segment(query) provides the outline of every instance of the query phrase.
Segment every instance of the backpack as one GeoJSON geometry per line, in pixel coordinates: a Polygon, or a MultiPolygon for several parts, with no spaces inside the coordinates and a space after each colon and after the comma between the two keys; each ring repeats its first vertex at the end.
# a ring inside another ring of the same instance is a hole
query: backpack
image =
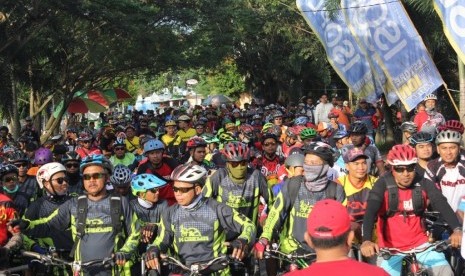
{"type": "MultiPolygon", "coordinates": [[[[394,216],[398,211],[399,198],[398,191],[398,187],[395,183],[393,176],[390,173],[386,178],[386,186],[388,194],[388,210],[386,210],[386,214],[384,215],[384,219],[394,216]]],[[[413,213],[418,216],[422,215],[425,209],[423,198],[421,185],[417,182],[415,183],[413,188],[412,195],[413,213]]]]}
{"type": "MultiPolygon", "coordinates": [[[[86,227],[86,223],[88,208],[88,202],[87,195],[82,195],[78,197],[77,204],[76,232],[76,238],[73,246],[70,253],[70,257],[74,259],[75,252],[77,248],[77,245],[82,237],[84,236],[86,227]]],[[[121,196],[111,196],[110,201],[111,224],[113,231],[117,235],[121,235],[124,228],[121,219],[122,209],[121,196]]],[[[127,233],[123,233],[127,235],[127,233]]]]}

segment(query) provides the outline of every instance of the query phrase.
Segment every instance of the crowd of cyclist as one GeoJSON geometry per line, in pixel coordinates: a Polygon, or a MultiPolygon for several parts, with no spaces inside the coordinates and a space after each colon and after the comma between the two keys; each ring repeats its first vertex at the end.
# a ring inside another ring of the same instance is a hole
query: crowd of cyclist
{"type": "MultiPolygon", "coordinates": [[[[350,232],[364,257],[364,261],[379,266],[391,275],[400,275],[402,256],[395,256],[388,260],[375,257],[383,247],[405,250],[424,247],[434,236],[425,229],[422,217],[427,208],[437,211],[450,228],[450,244],[456,248],[461,245],[465,189],[465,156],[461,149],[464,126],[459,121],[447,120],[435,109],[436,96],[431,94],[420,104],[414,118],[401,124],[405,143],[393,146],[384,159],[376,146],[373,137],[382,114],[377,106],[372,106],[362,99],[354,113],[340,97],[330,102],[324,94],[315,107],[311,98],[304,98],[298,105],[285,108],[279,105],[248,105],[242,110],[230,105],[197,107],[190,110],[170,109],[163,113],[101,114],[100,128],[96,129],[93,122],[87,124],[71,123],[62,135],[57,135],[40,145],[38,132],[33,128],[29,117],[18,142],[12,139],[7,127],[0,127],[1,162],[0,167],[0,267],[5,268],[22,262],[21,250],[34,251],[43,254],[52,253],[66,259],[84,262],[112,257],[116,265],[112,267],[95,264],[86,269],[88,275],[141,275],[141,263],[163,275],[168,275],[172,267],[164,266],[160,259],[167,255],[173,255],[186,265],[205,262],[225,253],[245,263],[241,272],[228,267],[217,268],[212,275],[242,275],[257,272],[261,275],[274,275],[288,264],[264,258],[265,251],[275,242],[283,253],[314,252],[316,244],[325,249],[340,245],[350,232]],[[350,216],[350,229],[339,232],[327,226],[317,229],[318,237],[312,236],[310,215],[316,203],[327,198],[340,202],[350,216]],[[255,259],[261,264],[256,272],[255,259]]],[[[418,260],[434,275],[454,275],[445,255],[428,249],[418,255],[418,260]]],[[[35,265],[30,266],[33,275],[66,275],[72,269],[35,265]]],[[[334,265],[334,271],[348,272],[334,265]]]]}

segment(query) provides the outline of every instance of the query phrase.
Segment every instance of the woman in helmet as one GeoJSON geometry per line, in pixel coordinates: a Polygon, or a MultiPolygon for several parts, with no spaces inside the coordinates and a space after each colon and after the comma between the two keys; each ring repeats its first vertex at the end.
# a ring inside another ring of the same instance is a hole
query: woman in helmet
{"type": "MultiPolygon", "coordinates": [[[[134,213],[133,218],[137,230],[140,234],[138,249],[139,257],[146,251],[148,245],[152,243],[156,236],[159,224],[162,218],[162,215],[168,207],[167,201],[159,197],[159,189],[165,187],[168,182],[161,177],[153,174],[139,174],[129,181],[134,198],[130,202],[130,206],[134,213]]],[[[133,275],[140,275],[140,264],[137,263],[132,266],[131,273],[133,275]]]]}
{"type": "Polygon", "coordinates": [[[80,164],[81,162],[81,158],[75,151],[71,151],[64,154],[62,158],[62,163],[66,169],[66,174],[68,181],[68,193],[72,196],[78,196],[84,194],[84,189],[81,175],[79,171],[80,164]]]}
{"type": "Polygon", "coordinates": [[[4,163],[0,165],[0,192],[9,197],[14,203],[16,210],[21,217],[28,206],[30,202],[26,195],[19,191],[20,186],[18,180],[18,168],[12,164],[4,163]]]}
{"type": "MultiPolygon", "coordinates": [[[[41,166],[37,172],[36,179],[39,186],[43,191],[43,196],[32,203],[25,213],[24,218],[31,220],[36,220],[47,217],[51,214],[70,198],[68,191],[68,179],[66,175],[66,168],[60,163],[56,162],[52,162],[41,166]]],[[[43,239],[29,234],[28,237],[39,240],[42,247],[55,247],[57,253],[61,257],[68,258],[70,252],[73,245],[73,241],[70,228],[64,231],[57,231],[55,232],[47,238],[43,239]]],[[[34,273],[45,272],[46,267],[38,266],[34,272],[34,273]]],[[[26,250],[34,250],[37,245],[33,245],[26,250]]]]}

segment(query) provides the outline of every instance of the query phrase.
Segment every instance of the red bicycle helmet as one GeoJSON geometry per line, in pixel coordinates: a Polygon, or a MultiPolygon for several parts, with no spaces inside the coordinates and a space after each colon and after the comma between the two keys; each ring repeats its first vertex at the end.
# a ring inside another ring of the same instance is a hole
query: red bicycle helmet
{"type": "Polygon", "coordinates": [[[415,150],[409,145],[395,145],[389,152],[387,156],[387,161],[390,165],[395,166],[409,165],[417,163],[418,160],[416,154],[415,150]]]}
{"type": "Polygon", "coordinates": [[[297,138],[300,133],[296,127],[288,127],[286,130],[286,136],[289,137],[294,137],[296,140],[297,138]]]}
{"type": "Polygon", "coordinates": [[[445,130],[457,131],[458,132],[462,135],[463,135],[465,131],[465,127],[464,126],[460,121],[456,120],[449,120],[445,122],[445,124],[438,127],[439,132],[445,130]]]}
{"type": "Polygon", "coordinates": [[[239,130],[241,133],[249,138],[252,138],[253,136],[254,128],[249,124],[242,124],[239,126],[239,130]]]}
{"type": "Polygon", "coordinates": [[[249,159],[249,153],[250,151],[247,145],[243,143],[239,142],[231,142],[227,144],[226,144],[222,152],[226,159],[226,161],[238,162],[249,159]]]}
{"type": "Polygon", "coordinates": [[[329,119],[334,118],[338,118],[339,116],[340,115],[334,112],[330,112],[328,115],[328,117],[329,119]]]}
{"type": "Polygon", "coordinates": [[[187,148],[190,149],[196,148],[199,147],[206,147],[207,145],[207,144],[204,139],[203,139],[199,137],[195,136],[195,137],[190,138],[187,143],[187,148]]]}

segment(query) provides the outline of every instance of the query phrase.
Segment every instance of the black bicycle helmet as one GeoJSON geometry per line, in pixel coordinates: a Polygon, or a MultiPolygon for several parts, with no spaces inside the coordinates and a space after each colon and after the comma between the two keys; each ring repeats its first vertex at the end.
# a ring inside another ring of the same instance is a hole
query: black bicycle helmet
{"type": "Polygon", "coordinates": [[[331,146],[325,143],[321,142],[313,142],[303,147],[305,148],[303,148],[305,154],[313,154],[320,157],[322,159],[331,167],[334,165],[334,152],[331,147],[331,146]]]}
{"type": "Polygon", "coordinates": [[[63,155],[62,160],[61,160],[63,164],[65,164],[70,161],[75,161],[79,163],[81,162],[81,156],[74,151],[70,151],[68,152],[67,152],[63,155]]]}
{"type": "Polygon", "coordinates": [[[418,144],[423,143],[432,143],[434,139],[433,135],[429,133],[420,131],[413,134],[412,135],[409,139],[410,145],[414,147],[418,144]]]}
{"type": "Polygon", "coordinates": [[[15,151],[9,153],[6,157],[7,157],[7,161],[10,163],[25,162],[29,162],[29,159],[25,153],[19,150],[15,150],[15,151]]]}
{"type": "Polygon", "coordinates": [[[349,132],[350,134],[354,133],[355,134],[367,134],[368,130],[366,124],[360,121],[355,121],[357,122],[352,123],[350,127],[349,132]]]}

